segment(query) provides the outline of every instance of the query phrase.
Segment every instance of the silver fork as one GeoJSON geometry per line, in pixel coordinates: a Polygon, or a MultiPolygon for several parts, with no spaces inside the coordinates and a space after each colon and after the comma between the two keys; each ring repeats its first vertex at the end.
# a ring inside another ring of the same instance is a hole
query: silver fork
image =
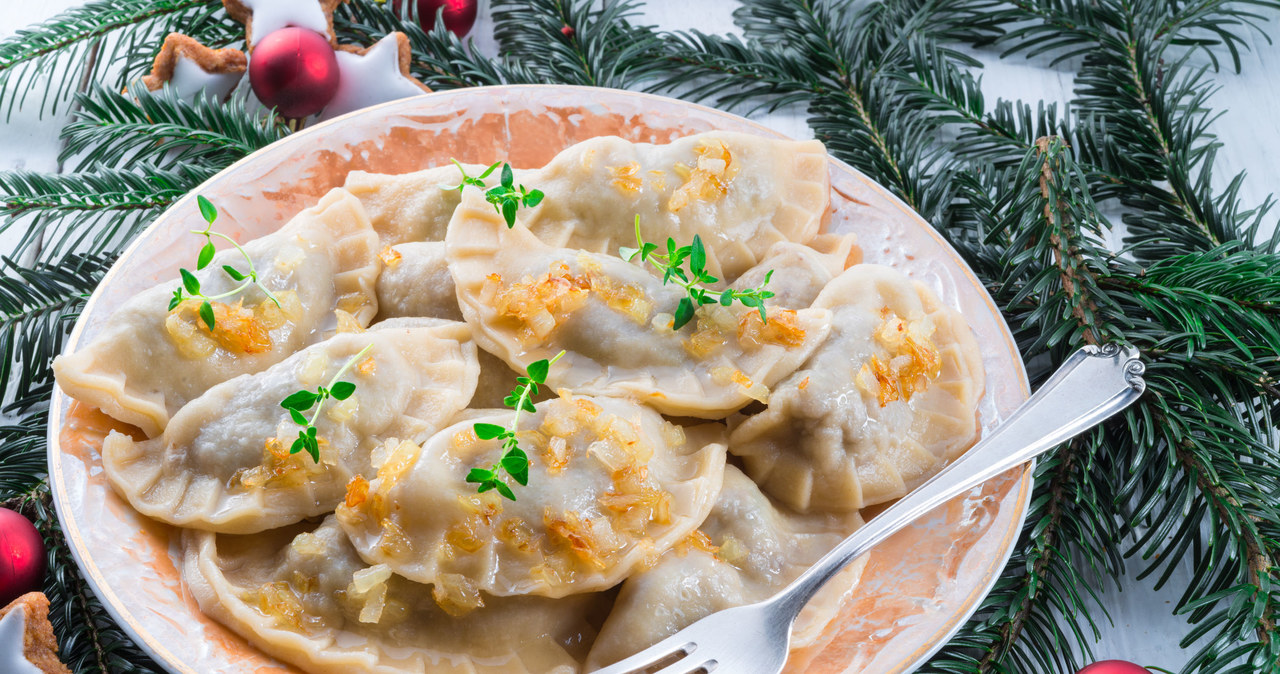
{"type": "Polygon", "coordinates": [[[1086,347],[1073,354],[1056,373],[1009,418],[956,461],[849,536],[783,590],[767,600],[714,613],[640,653],[600,670],[596,674],[705,674],[716,670],[734,674],[775,674],[783,668],[788,652],[792,625],[801,608],[831,578],[847,564],[910,523],[949,500],[1087,430],[1119,412],[1138,399],[1145,389],[1144,368],[1137,350],[1110,344],[1100,347],[1086,347]]]}

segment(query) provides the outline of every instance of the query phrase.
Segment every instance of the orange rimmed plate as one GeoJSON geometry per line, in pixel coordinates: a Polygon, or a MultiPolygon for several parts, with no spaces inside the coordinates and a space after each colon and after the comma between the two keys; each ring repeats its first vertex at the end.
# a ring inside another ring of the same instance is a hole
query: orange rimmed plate
{"type": "MultiPolygon", "coordinates": [[[[343,181],[350,170],[400,174],[457,160],[483,165],[501,159],[523,167],[541,166],[563,148],[596,135],[616,135],[632,141],[662,143],[683,135],[717,129],[780,137],[778,133],[737,116],[677,100],[616,90],[558,86],[509,86],[440,92],[383,104],[301,131],[248,157],[210,179],[197,190],[220,206],[219,229],[243,241],[269,233],[343,181]]],[[[855,593],[844,601],[838,618],[814,645],[792,652],[791,671],[882,674],[910,671],[947,639],[987,593],[1011,553],[1028,504],[1031,476],[1027,466],[1010,471],[941,508],[872,551],[855,593]]],[[[175,672],[293,672],[200,612],[183,587],[176,566],[176,530],[139,515],[113,493],[102,472],[99,450],[107,431],[123,426],[54,389],[49,428],[49,469],[55,502],[69,546],[87,579],[111,614],[157,661],[175,672]]],[[[1027,397],[1028,387],[1020,356],[997,309],[974,274],[926,222],[887,191],[847,164],[831,159],[831,231],[856,232],[866,261],[891,265],[933,288],[944,302],[961,310],[978,338],[987,374],[987,390],[979,408],[983,427],[989,429],[1027,397]]],[[[68,352],[95,336],[106,317],[132,295],[152,285],[174,279],[179,265],[194,258],[200,242],[187,231],[204,227],[191,194],[168,209],[122,255],[89,300],[67,343],[68,352]]]]}

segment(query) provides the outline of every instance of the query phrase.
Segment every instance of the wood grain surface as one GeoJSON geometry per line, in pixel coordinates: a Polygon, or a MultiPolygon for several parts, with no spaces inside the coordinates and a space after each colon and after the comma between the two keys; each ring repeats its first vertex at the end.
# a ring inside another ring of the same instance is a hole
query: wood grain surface
{"type": "MultiPolygon", "coordinates": [[[[1218,155],[1213,185],[1221,189],[1237,172],[1248,172],[1241,193],[1245,206],[1256,206],[1277,188],[1276,157],[1280,151],[1280,46],[1255,33],[1248,37],[1252,48],[1242,56],[1242,73],[1221,72],[1216,75],[1220,88],[1210,100],[1211,107],[1222,113],[1210,126],[1224,145],[1218,155]]],[[[1150,579],[1123,578],[1119,588],[1108,585],[1102,597],[1110,622],[1102,619],[1094,652],[1097,659],[1121,658],[1149,666],[1179,669],[1186,659],[1176,645],[1189,630],[1183,619],[1170,614],[1190,571],[1185,562],[1163,590],[1155,590],[1150,579]]],[[[1001,62],[994,52],[977,51],[972,53],[985,63],[982,79],[986,101],[1002,98],[1064,102],[1070,97],[1075,62],[1048,68],[1047,62],[1014,57],[1001,62]]],[[[66,113],[40,118],[34,104],[0,121],[0,169],[57,170],[58,135],[66,113]]],[[[734,32],[731,14],[737,3],[733,0],[648,0],[645,19],[661,28],[673,30],[695,28],[705,32],[734,32]]],[[[0,1],[0,39],[77,4],[79,0],[41,0],[37,2],[0,1]]],[[[759,121],[795,138],[811,137],[801,109],[754,116],[759,121]]],[[[472,36],[487,55],[497,53],[491,34],[487,1],[481,0],[481,12],[472,36]]],[[[0,236],[0,253],[5,253],[16,237],[13,231],[0,236]]],[[[1280,17],[1270,16],[1269,32],[1275,33],[1280,17]]],[[[1268,233],[1276,228],[1276,213],[1269,217],[1268,233]]]]}

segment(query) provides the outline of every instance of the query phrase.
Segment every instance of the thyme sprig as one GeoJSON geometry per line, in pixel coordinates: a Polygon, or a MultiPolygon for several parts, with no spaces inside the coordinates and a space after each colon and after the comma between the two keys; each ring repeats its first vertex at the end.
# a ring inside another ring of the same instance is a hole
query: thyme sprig
{"type": "Polygon", "coordinates": [[[202,216],[206,222],[206,227],[202,230],[191,230],[191,233],[204,236],[207,241],[198,254],[196,271],[205,269],[211,262],[216,253],[213,237],[218,237],[228,242],[240,252],[248,264],[248,272],[243,272],[230,265],[223,265],[222,270],[240,285],[229,291],[212,296],[203,294],[200,281],[194,273],[184,268],[180,269],[181,286],[175,290],[169,304],[170,312],[185,301],[192,299],[203,300],[198,309],[198,314],[212,332],[215,328],[216,322],[212,302],[238,294],[252,285],[256,285],[278,308],[281,302],[258,279],[258,275],[252,259],[234,239],[222,233],[213,231],[212,227],[218,216],[217,208],[204,195],[197,195],[197,202],[202,216]]]}
{"type": "Polygon", "coordinates": [[[324,402],[328,397],[342,402],[347,399],[356,391],[356,385],[348,381],[338,381],[354,364],[362,359],[374,347],[370,343],[347,361],[325,386],[320,386],[314,391],[304,389],[287,396],[279,405],[288,411],[292,420],[303,427],[291,446],[290,453],[295,454],[305,450],[317,464],[319,459],[318,433],[315,422],[322,410],[324,402]],[[312,408],[316,409],[309,420],[303,413],[312,408]]]}
{"type": "Polygon", "coordinates": [[[673,281],[685,289],[688,296],[681,298],[674,313],[673,330],[678,330],[692,319],[698,306],[718,303],[723,306],[730,306],[735,300],[744,306],[758,309],[762,321],[767,321],[764,301],[775,296],[774,292],[765,289],[774,271],[769,269],[761,286],[745,290],[726,289],[721,291],[712,290],[702,286],[720,281],[706,271],[706,253],[704,245],[699,235],[695,235],[690,245],[677,247],[673,238],[668,238],[666,255],[660,254],[658,244],[644,241],[640,229],[639,214],[635,220],[635,231],[638,248],[620,247],[619,251],[621,258],[631,261],[647,262],[663,273],[663,285],[673,281]],[[682,266],[687,262],[689,269],[687,273],[682,266]]]}
{"type": "Polygon", "coordinates": [[[462,175],[460,184],[452,186],[442,186],[443,189],[461,191],[469,185],[485,191],[486,201],[494,206],[496,211],[501,214],[509,228],[514,227],[516,214],[520,206],[533,207],[538,205],[544,197],[544,193],[536,189],[528,189],[523,185],[515,185],[514,174],[510,164],[499,161],[489,166],[478,176],[468,176],[464,167],[455,159],[450,159],[462,175]],[[500,184],[488,189],[484,180],[496,170],[501,165],[500,184]]]}
{"type": "Polygon", "coordinates": [[[519,447],[517,435],[521,413],[526,411],[532,413],[537,411],[531,397],[538,394],[538,386],[545,383],[550,367],[566,354],[563,350],[550,360],[544,359],[533,362],[526,368],[527,376],[517,377],[517,385],[504,400],[504,404],[514,409],[515,413],[509,427],[486,423],[477,423],[472,427],[478,438],[485,440],[500,439],[505,451],[500,460],[488,469],[472,468],[465,481],[478,484],[477,493],[496,489],[505,498],[515,501],[516,497],[509,484],[499,476],[504,471],[522,487],[528,484],[529,459],[527,453],[519,447]]]}

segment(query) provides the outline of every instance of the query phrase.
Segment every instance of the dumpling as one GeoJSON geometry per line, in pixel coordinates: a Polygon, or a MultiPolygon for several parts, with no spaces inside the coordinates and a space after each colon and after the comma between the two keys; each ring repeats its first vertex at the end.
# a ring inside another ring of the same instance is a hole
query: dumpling
{"type": "Polygon", "coordinates": [[[765,411],[743,420],[730,435],[730,451],[743,458],[746,471],[769,495],[800,511],[851,511],[903,496],[969,447],[979,434],[977,407],[984,390],[984,373],[976,341],[960,312],[943,305],[930,290],[891,268],[859,264],[844,272],[824,289],[813,305],[833,311],[833,328],[829,338],[802,367],[777,386],[765,411]]]}
{"type": "Polygon", "coordinates": [[[477,485],[464,481],[471,469],[492,467],[504,453],[498,440],[478,440],[473,423],[510,424],[514,411],[500,411],[470,419],[441,431],[421,447],[405,441],[387,456],[375,479],[351,492],[336,515],[364,560],[386,565],[410,580],[453,587],[461,603],[479,591],[500,595],[534,594],[555,597],[606,589],[627,577],[636,567],[686,537],[705,518],[720,488],[725,462],[722,425],[711,423],[685,429],[665,421],[658,413],[626,400],[561,394],[521,420],[520,443],[532,462],[527,486],[514,486],[514,502],[491,491],[477,494],[477,485]]]}
{"type": "Polygon", "coordinates": [[[298,526],[243,537],[185,529],[182,536],[182,572],[185,583],[203,611],[275,657],[311,672],[341,674],[364,672],[375,674],[576,674],[597,628],[590,619],[607,605],[607,599],[593,594],[556,600],[538,597],[484,598],[485,606],[461,615],[451,615],[436,604],[432,588],[403,579],[383,565],[370,566],[362,562],[331,516],[312,532],[298,526]]]}
{"type": "MultiPolygon", "coordinates": [[[[588,671],[604,667],[642,650],[714,612],[766,599],[783,588],[863,523],[857,513],[798,515],[774,506],[750,479],[732,465],[725,470],[724,486],[711,513],[695,535],[680,546],[667,552],[654,567],[631,577],[625,583],[588,657],[588,671]]],[[[793,635],[793,649],[816,639],[838,611],[842,594],[860,578],[861,559],[827,584],[799,617],[793,635]]]]}
{"type": "Polygon", "coordinates": [[[371,452],[387,437],[424,439],[447,424],[472,396],[479,370],[469,328],[464,323],[402,319],[384,323],[367,332],[341,334],[304,350],[262,372],[238,377],[217,385],[178,412],[160,437],[142,442],[114,432],[107,437],[102,450],[104,469],[113,487],[141,513],[171,524],[232,533],[251,533],[331,512],[344,495],[347,483],[354,475],[371,473],[371,452]],[[319,464],[305,452],[289,453],[300,428],[279,404],[297,390],[327,386],[345,364],[370,344],[373,349],[341,377],[358,387],[346,401],[327,400],[315,424],[321,441],[319,464]]]}
{"type": "Polygon", "coordinates": [[[802,244],[786,241],[776,243],[768,251],[763,260],[735,280],[730,287],[736,290],[746,290],[764,285],[766,277],[770,278],[766,288],[775,294],[766,304],[773,306],[796,308],[809,307],[828,283],[848,267],[860,261],[860,251],[856,245],[856,237],[852,234],[842,235],[822,234],[809,244],[802,244]]]}
{"type": "Polygon", "coordinates": [[[610,255],[547,246],[517,222],[511,230],[480,194],[467,194],[456,212],[447,237],[449,262],[463,316],[476,329],[477,343],[521,372],[531,362],[568,351],[547,380],[554,387],[589,395],[633,396],[669,415],[721,419],[755,399],[766,399],[768,388],[798,367],[828,334],[830,313],[825,309],[773,310],[764,324],[755,309],[709,305],[699,310],[697,319],[673,332],[671,315],[685,291],[667,284],[641,267],[610,255]]]}
{"type": "MultiPolygon", "coordinates": [[[[361,202],[384,247],[410,242],[443,240],[450,218],[460,199],[460,191],[442,188],[458,185],[461,180],[461,174],[456,166],[451,164],[411,173],[392,175],[353,171],[348,174],[344,187],[361,202]]],[[[478,176],[486,167],[463,164],[468,175],[478,176]]]]}
{"type": "Polygon", "coordinates": [[[635,246],[634,216],[638,214],[648,240],[662,244],[669,235],[685,245],[699,234],[707,247],[709,271],[730,281],[760,261],[771,246],[780,241],[807,242],[817,234],[826,219],[829,200],[828,156],[821,142],[772,139],[741,133],[715,131],[681,138],[664,145],[633,143],[617,137],[597,137],[565,149],[541,170],[522,172],[517,181],[542,191],[547,197],[523,218],[528,229],[551,246],[615,254],[619,246],[635,246]]]}
{"type": "MultiPolygon", "coordinates": [[[[366,326],[378,310],[373,286],[380,270],[377,239],[358,201],[342,189],[329,192],[315,207],[302,211],[279,231],[244,244],[263,282],[282,303],[279,308],[253,285],[237,297],[233,305],[218,303],[216,329],[210,333],[196,314],[197,302],[188,302],[171,311],[167,308],[178,279],[152,288],[133,297],[107,319],[102,331],[87,345],[55,359],[52,365],[59,385],[69,396],[102,409],[106,414],[140,428],[147,437],[157,437],[177,410],[213,385],[241,374],[261,371],[320,338],[324,323],[338,307],[366,326]]],[[[231,290],[237,285],[221,268],[225,264],[244,270],[244,259],[232,248],[216,254],[211,265],[196,273],[206,294],[213,295],[231,290]]]]}
{"type": "Polygon", "coordinates": [[[400,244],[392,247],[390,255],[383,255],[387,265],[377,280],[378,319],[401,317],[433,317],[459,321],[463,320],[457,301],[453,280],[449,272],[444,243],[439,241],[400,244]]]}

